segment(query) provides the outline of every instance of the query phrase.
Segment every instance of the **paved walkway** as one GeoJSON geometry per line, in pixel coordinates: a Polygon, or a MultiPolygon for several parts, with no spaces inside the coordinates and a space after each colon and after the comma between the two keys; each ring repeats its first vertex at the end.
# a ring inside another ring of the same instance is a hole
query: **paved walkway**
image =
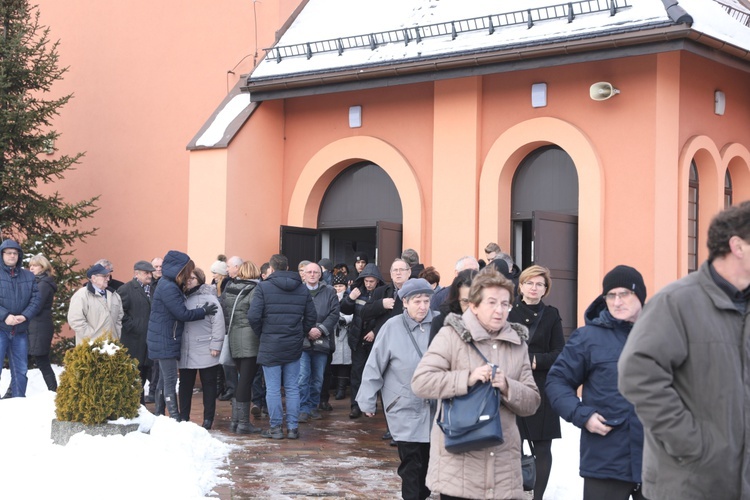
{"type": "MultiPolygon", "coordinates": [[[[227,470],[232,485],[219,486],[214,490],[222,500],[257,499],[316,499],[363,498],[400,499],[400,479],[396,472],[399,461],[396,447],[389,446],[389,441],[381,439],[386,427],[382,413],[373,418],[362,417],[354,420],[349,419],[349,398],[340,401],[330,400],[334,410],[330,412],[320,411],[324,419],[300,424],[300,440],[274,440],[262,438],[258,435],[238,435],[228,432],[231,410],[229,402],[217,401],[217,415],[211,432],[216,438],[238,446],[230,455],[227,470]]],[[[193,398],[191,421],[202,422],[202,394],[198,393],[193,398]]],[[[268,417],[253,420],[254,424],[266,428],[269,424],[268,417]]]]}

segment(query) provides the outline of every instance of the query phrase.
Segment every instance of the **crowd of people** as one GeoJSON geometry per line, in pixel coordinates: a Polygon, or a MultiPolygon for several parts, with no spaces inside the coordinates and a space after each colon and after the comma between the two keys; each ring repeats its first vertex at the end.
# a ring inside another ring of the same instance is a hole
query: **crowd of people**
{"type": "MultiPolygon", "coordinates": [[[[260,267],[237,256],[218,259],[210,268],[210,278],[183,252],[171,250],[164,257],[134,263],[132,280],[124,283],[112,279],[113,264],[104,258],[87,269],[88,282],[71,297],[67,320],[78,343],[105,336],[120,340],[138,365],[143,385],[142,403],[153,403],[155,413],[189,421],[196,379],[199,374],[203,396],[203,427],[211,430],[218,400],[232,400],[231,432],[273,439],[300,439],[299,424],[324,418],[332,389],[338,401],[350,396],[351,420],[384,411],[388,427],[384,436],[397,448],[403,498],[423,500],[438,492],[440,499],[524,498],[521,466],[522,440],[533,442],[536,459],[535,499],[543,499],[552,466],[551,440],[561,438],[560,417],[581,428],[580,473],[584,480],[583,499],[750,498],[750,434],[746,416],[749,398],[745,376],[750,347],[750,327],[746,321],[750,291],[750,201],[717,214],[708,232],[709,259],[698,271],[664,288],[646,304],[647,292],[642,274],[632,266],[617,265],[604,275],[601,292],[585,311],[585,323],[565,340],[559,310],[544,301],[553,285],[550,270],[533,264],[522,271],[494,242],[485,247],[486,262],[467,255],[457,260],[451,285],[441,288],[439,271],[420,263],[418,253],[409,248],[391,263],[388,282],[365,254],[357,254],[351,272],[346,264],[304,261],[293,271],[284,255],[276,254],[260,267]],[[477,383],[489,383],[499,391],[503,442],[477,451],[457,453],[446,450],[444,432],[435,424],[437,402],[466,394],[477,383]],[[268,414],[270,426],[261,429],[260,415],[268,414]]],[[[8,357],[12,379],[6,397],[24,397],[29,357],[33,357],[50,391],[58,386],[48,358],[54,329],[51,313],[56,286],[52,264],[41,254],[32,256],[25,270],[21,245],[7,239],[0,244],[0,358],[8,357]]]]}

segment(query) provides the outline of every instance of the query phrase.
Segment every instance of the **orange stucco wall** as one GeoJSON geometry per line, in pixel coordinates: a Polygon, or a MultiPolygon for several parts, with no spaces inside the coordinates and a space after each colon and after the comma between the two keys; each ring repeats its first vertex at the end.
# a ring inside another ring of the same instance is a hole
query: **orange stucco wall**
{"type": "MultiPolygon", "coordinates": [[[[162,255],[171,248],[187,250],[190,177],[190,156],[185,146],[244,72],[250,72],[255,56],[263,57],[263,48],[272,45],[276,31],[300,2],[287,0],[205,2],[194,0],[103,2],[88,0],[38,0],[42,22],[50,27],[52,40],[60,39],[60,65],[70,67],[65,79],[54,86],[55,95],[74,92],[75,96],[55,121],[55,128],[63,135],[56,145],[62,153],[87,152],[78,168],[52,187],[71,201],[101,194],[100,209],[87,226],[99,227],[98,235],[76,249],[76,255],[84,266],[103,256],[114,262],[117,278],[127,279],[136,260],[162,255]],[[254,16],[257,16],[258,36],[254,35],[254,16]]],[[[197,265],[207,268],[224,247],[220,237],[210,251],[196,259],[197,265]]],[[[195,188],[208,198],[214,196],[214,182],[206,181],[195,188]]],[[[233,171],[229,171],[225,179],[233,181],[233,171]]]]}

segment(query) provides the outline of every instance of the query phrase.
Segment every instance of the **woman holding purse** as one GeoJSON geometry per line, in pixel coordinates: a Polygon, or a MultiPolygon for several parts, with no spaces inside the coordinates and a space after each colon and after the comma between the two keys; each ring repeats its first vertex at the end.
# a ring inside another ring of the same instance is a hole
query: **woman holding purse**
{"type": "Polygon", "coordinates": [[[412,379],[412,389],[418,397],[441,400],[465,395],[474,384],[490,382],[500,391],[502,402],[499,409],[504,443],[473,451],[454,453],[446,451],[443,431],[436,425],[432,426],[430,457],[427,485],[433,492],[440,493],[440,499],[524,498],[521,465],[521,443],[515,419],[516,415],[525,416],[535,413],[540,401],[540,395],[532,374],[525,339],[527,332],[526,327],[506,322],[511,307],[513,284],[490,266],[475,276],[469,292],[469,307],[462,315],[450,314],[419,364],[412,379]]]}

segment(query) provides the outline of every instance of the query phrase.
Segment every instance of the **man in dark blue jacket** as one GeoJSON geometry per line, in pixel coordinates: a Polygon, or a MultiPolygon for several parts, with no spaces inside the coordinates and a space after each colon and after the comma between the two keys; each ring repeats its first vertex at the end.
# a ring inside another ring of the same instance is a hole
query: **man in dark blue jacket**
{"type": "Polygon", "coordinates": [[[555,411],[564,419],[581,428],[580,459],[580,474],[584,479],[584,500],[607,498],[611,500],[642,499],[641,478],[643,447],[643,428],[632,406],[618,390],[618,360],[634,324],[640,315],[646,296],[646,288],[641,274],[632,267],[619,265],[604,276],[602,295],[590,305],[585,314],[586,325],[574,331],[562,352],[548,372],[546,386],[546,392],[555,411]],[[578,398],[576,391],[583,384],[582,399],[578,398]]]}
{"type": "Polygon", "coordinates": [[[40,312],[41,302],[34,274],[20,266],[24,255],[19,244],[13,240],[7,239],[0,244],[0,252],[2,256],[2,265],[0,269],[0,364],[8,353],[11,376],[11,393],[13,397],[25,397],[27,382],[28,336],[28,322],[40,312]]]}
{"type": "Polygon", "coordinates": [[[263,371],[266,382],[266,399],[270,420],[270,428],[260,433],[264,437],[283,440],[284,436],[281,426],[283,415],[280,389],[283,376],[287,409],[287,439],[299,439],[298,424],[300,399],[298,383],[303,340],[307,334],[316,325],[317,314],[312,297],[307,288],[302,282],[298,272],[288,270],[288,259],[280,254],[274,254],[269,261],[271,275],[257,286],[248,314],[250,325],[260,340],[257,363],[263,366],[263,371]]]}

